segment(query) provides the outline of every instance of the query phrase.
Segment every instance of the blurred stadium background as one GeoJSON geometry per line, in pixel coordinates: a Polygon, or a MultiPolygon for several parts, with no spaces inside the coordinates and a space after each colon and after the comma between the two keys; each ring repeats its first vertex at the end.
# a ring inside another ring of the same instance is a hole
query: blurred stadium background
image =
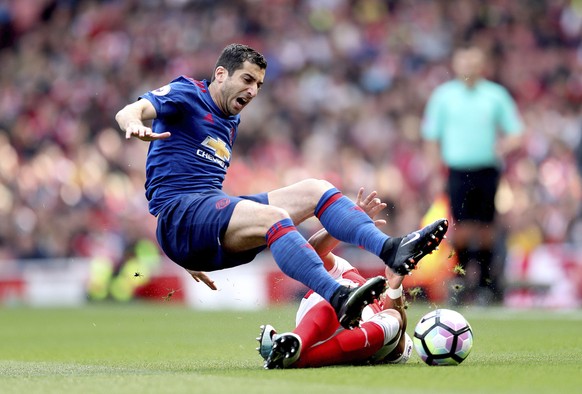
{"type": "MultiPolygon", "coordinates": [[[[577,308],[582,302],[582,237],[581,192],[582,143],[582,1],[578,0],[405,0],[151,0],[105,1],[61,0],[0,0],[0,305],[81,305],[91,299],[171,299],[202,308],[258,308],[292,299],[303,289],[279,273],[268,252],[250,265],[212,275],[223,291],[212,294],[159,254],[154,238],[155,220],[148,213],[143,189],[146,142],[124,140],[113,119],[117,110],[144,92],[159,87],[181,73],[199,79],[209,78],[217,54],[229,42],[247,43],[265,54],[269,62],[265,88],[245,112],[225,189],[239,195],[272,189],[306,177],[321,177],[331,181],[352,197],[360,186],[377,190],[389,204],[387,234],[402,234],[416,229],[430,205],[429,181],[432,170],[423,156],[419,130],[423,108],[434,86],[450,78],[449,56],[454,46],[464,41],[478,44],[493,54],[487,75],[506,86],[516,99],[526,126],[526,141],[519,153],[510,158],[496,203],[501,217],[497,268],[503,271],[506,284],[505,305],[577,308]]],[[[343,248],[349,259],[365,272],[376,272],[381,262],[355,248],[343,248]]],[[[310,221],[300,227],[308,235],[318,224],[310,221]]],[[[446,289],[446,274],[432,284],[446,289]]],[[[434,302],[446,302],[445,295],[432,295],[434,302]]]]}

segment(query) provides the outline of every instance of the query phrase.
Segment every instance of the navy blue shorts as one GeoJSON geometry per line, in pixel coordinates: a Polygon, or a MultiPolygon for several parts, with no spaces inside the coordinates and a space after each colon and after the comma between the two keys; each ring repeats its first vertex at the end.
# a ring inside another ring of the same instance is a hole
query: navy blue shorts
{"type": "Polygon", "coordinates": [[[178,197],[158,214],[157,221],[157,239],[164,253],[174,262],[185,268],[198,271],[213,271],[245,264],[253,260],[260,251],[264,250],[267,246],[263,246],[239,253],[229,253],[222,248],[221,243],[227,228],[236,204],[243,200],[249,200],[268,205],[268,198],[267,193],[245,196],[230,196],[219,190],[213,190],[206,192],[186,195],[178,197]]]}
{"type": "Polygon", "coordinates": [[[495,168],[486,168],[472,171],[449,170],[448,185],[452,216],[457,221],[475,221],[485,223],[492,223],[495,217],[495,197],[498,187],[500,176],[499,170],[495,168]]]}

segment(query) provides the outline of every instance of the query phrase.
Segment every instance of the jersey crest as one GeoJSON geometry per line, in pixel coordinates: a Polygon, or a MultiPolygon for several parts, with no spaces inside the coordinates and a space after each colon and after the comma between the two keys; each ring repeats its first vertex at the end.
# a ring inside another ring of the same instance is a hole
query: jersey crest
{"type": "Polygon", "coordinates": [[[158,96],[163,96],[168,94],[171,90],[171,86],[170,85],[166,85],[164,86],[152,91],[151,93],[158,96]]]}

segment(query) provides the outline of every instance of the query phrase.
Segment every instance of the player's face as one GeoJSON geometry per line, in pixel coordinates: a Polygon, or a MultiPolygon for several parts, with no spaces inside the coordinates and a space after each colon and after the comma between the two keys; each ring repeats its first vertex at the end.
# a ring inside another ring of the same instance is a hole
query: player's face
{"type": "Polygon", "coordinates": [[[224,69],[224,77],[221,85],[219,103],[217,103],[227,115],[235,115],[240,113],[252,100],[258,93],[263,83],[265,75],[265,70],[250,62],[245,61],[242,68],[237,70],[230,76],[224,69]]]}

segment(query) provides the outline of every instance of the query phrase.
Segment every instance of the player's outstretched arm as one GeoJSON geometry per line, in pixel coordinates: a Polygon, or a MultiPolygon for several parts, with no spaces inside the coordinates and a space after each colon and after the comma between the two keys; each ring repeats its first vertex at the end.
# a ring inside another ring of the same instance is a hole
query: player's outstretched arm
{"type": "Polygon", "coordinates": [[[385,275],[387,279],[388,284],[388,288],[387,292],[391,292],[391,294],[395,295],[400,293],[400,295],[396,297],[386,297],[384,301],[384,309],[394,309],[398,311],[401,316],[404,323],[404,328],[406,328],[406,322],[405,303],[404,296],[401,292],[402,287],[402,283],[405,277],[397,274],[392,271],[389,267],[385,267],[385,275]]]}
{"type": "Polygon", "coordinates": [[[168,138],[171,134],[169,132],[159,133],[153,132],[151,128],[144,125],[144,121],[156,118],[156,112],[154,107],[146,98],[127,105],[116,114],[115,118],[121,130],[125,132],[126,139],[129,139],[133,136],[144,141],[149,141],[168,138]]]}
{"type": "Polygon", "coordinates": [[[383,306],[384,310],[389,309],[394,309],[399,313],[402,321],[401,332],[399,343],[395,349],[387,358],[388,359],[396,358],[396,356],[400,356],[404,350],[406,340],[405,335],[407,327],[407,318],[404,294],[402,294],[402,283],[405,277],[394,273],[390,268],[386,267],[385,271],[385,275],[388,281],[388,285],[387,296],[385,297],[383,306]]]}

